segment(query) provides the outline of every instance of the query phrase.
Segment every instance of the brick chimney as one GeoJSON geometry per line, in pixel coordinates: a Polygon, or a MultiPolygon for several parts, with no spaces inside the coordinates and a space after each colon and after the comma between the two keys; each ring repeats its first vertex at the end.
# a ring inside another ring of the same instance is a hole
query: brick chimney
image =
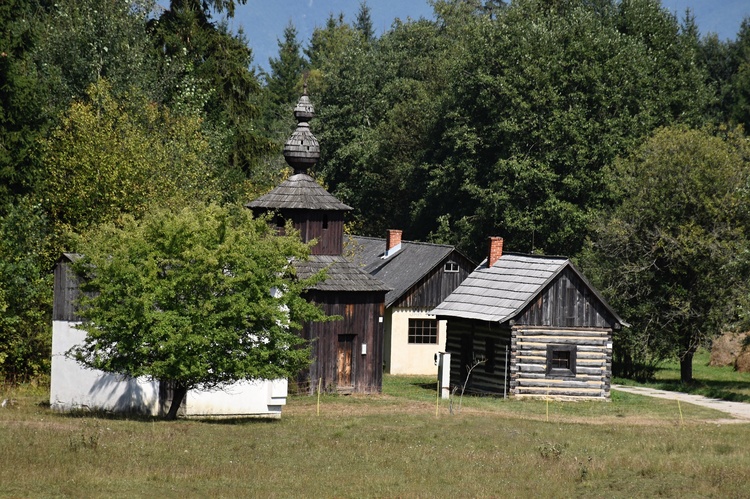
{"type": "Polygon", "coordinates": [[[386,258],[390,256],[396,252],[401,249],[401,242],[402,230],[390,229],[387,230],[386,245],[386,250],[384,256],[386,258]]]}
{"type": "Polygon", "coordinates": [[[492,267],[496,262],[502,255],[503,245],[503,237],[490,237],[489,240],[488,263],[488,268],[492,267]]]}

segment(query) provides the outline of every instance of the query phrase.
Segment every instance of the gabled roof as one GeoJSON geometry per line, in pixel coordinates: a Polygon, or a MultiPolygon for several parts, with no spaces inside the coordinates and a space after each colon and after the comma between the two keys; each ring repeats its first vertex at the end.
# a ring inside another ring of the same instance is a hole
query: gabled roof
{"type": "Polygon", "coordinates": [[[66,262],[75,262],[83,257],[84,256],[78,253],[68,253],[64,252],[58,260],[58,263],[66,262]]]}
{"type": "Polygon", "coordinates": [[[310,289],[321,291],[353,291],[357,292],[376,291],[389,291],[390,287],[363,270],[359,265],[342,256],[312,255],[308,261],[294,263],[299,278],[307,278],[324,269],[326,270],[326,279],[310,289]]]}
{"type": "Polygon", "coordinates": [[[308,174],[299,173],[290,177],[268,193],[244,205],[249,208],[282,209],[305,209],[314,210],[347,211],[353,208],[341,202],[329,193],[312,178],[308,174]]]}
{"type": "Polygon", "coordinates": [[[387,258],[383,258],[386,247],[386,242],[384,238],[378,238],[359,236],[350,236],[350,244],[347,248],[347,254],[351,254],[350,258],[362,266],[363,270],[383,281],[393,289],[386,294],[385,301],[386,307],[391,305],[421,279],[442,263],[455,250],[453,246],[418,242],[401,241],[401,249],[387,258]]]}
{"type": "Polygon", "coordinates": [[[492,267],[488,268],[486,260],[451,294],[437,307],[431,312],[435,315],[473,319],[495,322],[504,322],[512,319],[522,312],[526,306],[542,292],[546,286],[566,268],[570,268],[582,281],[620,324],[627,326],[598,292],[567,258],[506,253],[502,255],[492,267]]]}

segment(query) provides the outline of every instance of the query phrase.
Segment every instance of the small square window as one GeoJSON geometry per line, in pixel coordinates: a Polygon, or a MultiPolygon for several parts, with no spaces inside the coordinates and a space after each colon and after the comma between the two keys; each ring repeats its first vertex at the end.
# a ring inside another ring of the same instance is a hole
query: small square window
{"type": "Polygon", "coordinates": [[[546,374],[549,376],[572,377],[576,376],[576,353],[577,349],[575,345],[557,345],[551,344],[547,346],[547,359],[546,374]]]}
{"type": "Polygon", "coordinates": [[[454,272],[459,272],[459,267],[457,263],[453,261],[449,261],[445,263],[444,267],[444,271],[447,272],[456,273],[454,272]]]}
{"type": "Polygon", "coordinates": [[[437,344],[437,319],[409,319],[408,344],[437,344]]]}

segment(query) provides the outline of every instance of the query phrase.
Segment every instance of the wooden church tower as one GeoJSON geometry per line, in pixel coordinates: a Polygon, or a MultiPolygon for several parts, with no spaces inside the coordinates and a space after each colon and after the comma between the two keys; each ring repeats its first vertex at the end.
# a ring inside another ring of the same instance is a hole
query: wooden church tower
{"type": "Polygon", "coordinates": [[[313,394],[320,380],[325,391],[371,393],[380,392],[382,387],[383,341],[383,320],[385,295],[389,288],[343,256],[343,226],[345,213],[353,209],[331,195],[306,172],[320,157],[319,143],[310,130],[309,123],[315,112],[305,90],[293,111],[299,125],[284,145],[284,155],[287,162],[294,170],[294,174],[270,192],[245,205],[257,215],[271,213],[279,231],[283,232],[286,221],[290,220],[304,242],[318,241],[311,249],[311,259],[307,262],[299,262],[296,267],[299,277],[309,277],[325,267],[327,278],[307,291],[307,299],[321,306],[327,315],[341,316],[342,320],[304,324],[302,336],[311,341],[313,361],[308,371],[300,375],[300,383],[313,394]]]}

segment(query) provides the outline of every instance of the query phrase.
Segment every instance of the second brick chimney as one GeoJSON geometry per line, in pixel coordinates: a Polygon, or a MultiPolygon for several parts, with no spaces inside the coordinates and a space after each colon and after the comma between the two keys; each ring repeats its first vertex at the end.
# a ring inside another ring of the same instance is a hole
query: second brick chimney
{"type": "Polygon", "coordinates": [[[386,258],[390,256],[396,252],[401,249],[401,242],[402,230],[390,229],[387,230],[386,245],[386,250],[384,256],[386,258]]]}
{"type": "Polygon", "coordinates": [[[489,237],[488,263],[488,268],[492,267],[502,255],[503,245],[503,237],[489,237]]]}

